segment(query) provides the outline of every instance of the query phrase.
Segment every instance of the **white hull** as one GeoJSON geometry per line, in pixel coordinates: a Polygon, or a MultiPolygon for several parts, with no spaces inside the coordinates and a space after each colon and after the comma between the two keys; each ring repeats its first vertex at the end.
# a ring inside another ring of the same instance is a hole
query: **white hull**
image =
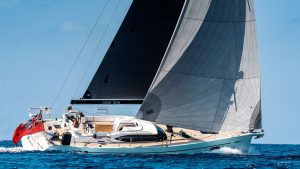
{"type": "Polygon", "coordinates": [[[226,138],[210,141],[196,141],[187,143],[177,144],[167,144],[169,145],[164,144],[157,146],[134,147],[134,142],[132,147],[117,147],[108,148],[100,147],[94,148],[96,147],[74,146],[68,146],[56,145],[52,144],[50,140],[48,140],[43,132],[41,132],[28,136],[24,136],[22,139],[22,144],[24,149],[28,150],[51,151],[74,152],[98,153],[129,154],[136,154],[141,153],[148,154],[146,153],[161,154],[169,154],[192,153],[201,153],[208,152],[212,150],[217,149],[224,147],[236,148],[244,152],[249,150],[250,145],[253,137],[259,137],[263,135],[262,133],[250,133],[242,134],[237,136],[226,138]]]}
{"type": "Polygon", "coordinates": [[[46,150],[51,146],[53,146],[53,144],[51,144],[47,138],[46,133],[42,131],[34,134],[23,136],[21,140],[23,148],[26,150],[33,151],[37,150],[41,151],[45,151],[46,150]]]}

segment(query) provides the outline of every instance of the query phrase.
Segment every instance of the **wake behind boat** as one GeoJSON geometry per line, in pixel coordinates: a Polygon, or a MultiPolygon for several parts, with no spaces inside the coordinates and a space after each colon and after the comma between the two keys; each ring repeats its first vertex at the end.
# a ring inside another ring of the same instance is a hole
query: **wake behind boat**
{"type": "Polygon", "coordinates": [[[162,1],[158,0],[146,1],[134,0],[119,30],[109,48],[91,82],[80,100],[71,100],[71,105],[90,105],[115,104],[127,106],[133,104],[141,106],[135,117],[116,115],[91,115],[70,109],[61,119],[42,119],[42,114],[47,112],[51,109],[41,108],[39,113],[30,116],[32,120],[19,126],[14,134],[14,142],[21,140],[24,148],[30,150],[48,150],[71,151],[102,153],[198,153],[218,149],[225,146],[244,150],[248,149],[253,137],[258,138],[263,136],[261,120],[260,75],[258,49],[256,41],[256,33],[254,5],[252,0],[170,0],[162,1]]]}

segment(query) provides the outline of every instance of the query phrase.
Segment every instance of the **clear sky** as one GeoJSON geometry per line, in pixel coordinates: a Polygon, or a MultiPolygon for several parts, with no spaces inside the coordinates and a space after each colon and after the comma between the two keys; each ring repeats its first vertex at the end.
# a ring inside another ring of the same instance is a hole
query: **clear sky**
{"type": "MultiPolygon", "coordinates": [[[[19,123],[28,119],[28,107],[50,106],[72,67],[99,15],[99,22],[73,68],[69,78],[53,106],[54,116],[59,117],[68,104],[71,98],[79,98],[87,86],[112,40],[131,3],[131,0],[110,0],[104,9],[107,0],[23,0],[0,0],[0,116],[1,124],[0,131],[0,139],[10,139],[15,128],[19,123]],[[77,84],[80,84],[76,93],[77,84]]],[[[298,106],[300,106],[300,78],[300,0],[255,0],[257,23],[257,28],[261,59],[263,126],[266,133],[265,137],[257,142],[264,143],[287,143],[300,144],[300,114],[298,106]]]]}

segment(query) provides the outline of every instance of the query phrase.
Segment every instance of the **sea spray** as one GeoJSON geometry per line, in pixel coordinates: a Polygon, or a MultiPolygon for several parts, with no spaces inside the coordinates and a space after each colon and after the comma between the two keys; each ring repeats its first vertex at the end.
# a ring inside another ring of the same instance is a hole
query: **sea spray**
{"type": "Polygon", "coordinates": [[[25,151],[22,147],[0,147],[0,153],[17,153],[25,151]]]}
{"type": "Polygon", "coordinates": [[[213,153],[228,154],[243,154],[243,152],[241,150],[228,147],[221,147],[220,149],[216,149],[211,151],[213,153]]]}

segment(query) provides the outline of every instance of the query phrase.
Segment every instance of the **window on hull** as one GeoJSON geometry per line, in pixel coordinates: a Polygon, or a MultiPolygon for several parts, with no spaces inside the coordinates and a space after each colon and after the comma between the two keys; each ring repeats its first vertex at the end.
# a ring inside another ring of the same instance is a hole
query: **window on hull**
{"type": "Polygon", "coordinates": [[[122,136],[115,139],[125,142],[139,142],[156,141],[162,141],[167,140],[167,137],[165,133],[160,127],[156,126],[155,126],[157,130],[157,134],[155,135],[130,135],[122,136]]]}
{"type": "Polygon", "coordinates": [[[159,142],[160,141],[167,140],[163,138],[162,138],[157,135],[129,135],[125,136],[122,136],[115,139],[125,142],[140,142],[155,141],[159,142]]]}

